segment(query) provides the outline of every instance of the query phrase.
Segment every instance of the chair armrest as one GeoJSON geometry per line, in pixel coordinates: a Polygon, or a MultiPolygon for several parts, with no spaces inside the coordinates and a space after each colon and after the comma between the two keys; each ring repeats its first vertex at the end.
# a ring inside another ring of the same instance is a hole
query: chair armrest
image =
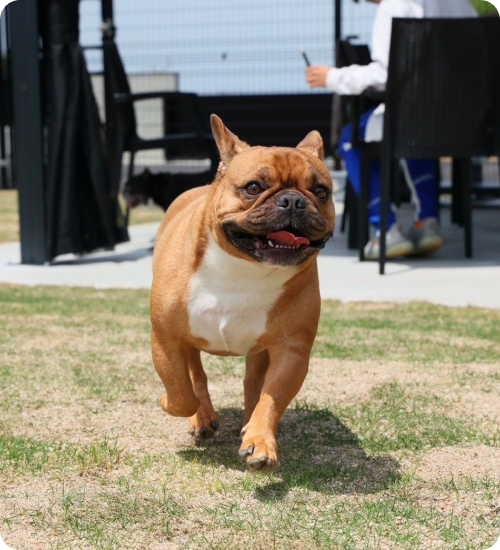
{"type": "Polygon", "coordinates": [[[352,146],[358,148],[367,144],[360,136],[359,127],[360,120],[365,108],[364,105],[364,100],[367,99],[384,102],[386,97],[386,92],[374,89],[375,88],[369,88],[359,95],[344,96],[349,99],[351,107],[352,138],[352,146]]]}
{"type": "Polygon", "coordinates": [[[378,90],[374,88],[367,88],[361,95],[367,98],[378,101],[383,102],[385,101],[386,97],[386,91],[384,90],[378,90]]]}
{"type": "Polygon", "coordinates": [[[118,93],[114,95],[113,99],[115,104],[120,105],[132,103],[138,101],[156,99],[161,99],[165,100],[172,99],[177,99],[180,97],[186,98],[195,94],[184,93],[180,92],[165,92],[159,91],[157,92],[149,92],[133,94],[118,93]]]}

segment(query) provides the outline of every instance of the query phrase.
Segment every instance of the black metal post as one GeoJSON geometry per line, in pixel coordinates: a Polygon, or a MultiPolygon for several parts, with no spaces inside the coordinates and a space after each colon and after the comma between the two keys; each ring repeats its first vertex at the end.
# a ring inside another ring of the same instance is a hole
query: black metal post
{"type": "Polygon", "coordinates": [[[472,159],[459,159],[462,183],[462,209],[464,226],[465,240],[465,254],[466,258],[472,258],[472,196],[471,198],[472,190],[473,168],[472,159]]]}
{"type": "MultiPolygon", "coordinates": [[[[337,65],[337,55],[339,41],[341,40],[342,34],[342,0],[334,0],[334,39],[332,57],[332,67],[337,65]]],[[[341,170],[342,166],[341,158],[339,154],[335,152],[334,157],[334,170],[341,170]]],[[[334,96],[332,109],[337,102],[334,96]]],[[[352,221],[353,217],[351,215],[350,220],[350,228],[352,225],[352,221]]],[[[331,124],[333,125],[333,119],[331,124]]]]}
{"type": "Polygon", "coordinates": [[[0,189],[9,187],[8,181],[7,170],[6,140],[6,136],[5,127],[0,125],[0,189]]]}
{"type": "Polygon", "coordinates": [[[113,0],[102,0],[101,13],[103,22],[106,22],[108,20],[113,21],[113,0]]]}
{"type": "Polygon", "coordinates": [[[41,96],[39,57],[38,13],[36,0],[23,0],[11,3],[8,7],[9,14],[12,72],[14,126],[14,142],[16,154],[16,164],[17,186],[19,193],[19,203],[21,246],[21,261],[25,264],[42,264],[48,261],[46,225],[45,220],[44,177],[41,96]]]}
{"type": "Polygon", "coordinates": [[[8,62],[8,54],[7,43],[8,39],[7,30],[7,10],[5,10],[2,17],[0,15],[0,108],[0,189],[9,187],[7,167],[7,159],[6,146],[8,111],[11,111],[10,94],[10,84],[8,62]],[[5,109],[6,112],[1,112],[5,109]]]}
{"type": "Polygon", "coordinates": [[[342,35],[342,0],[335,0],[334,21],[334,43],[335,41],[334,47],[336,48],[339,40],[341,39],[342,35]]]}
{"type": "Polygon", "coordinates": [[[111,45],[115,38],[116,30],[113,18],[113,0],[101,0],[101,7],[102,27],[101,25],[102,37],[103,65],[104,79],[104,105],[106,136],[106,148],[108,152],[108,168],[113,184],[119,186],[120,176],[115,174],[116,138],[116,110],[113,103],[114,99],[111,92],[112,88],[109,82],[112,68],[109,65],[109,60],[106,54],[107,50],[107,45],[111,45]],[[117,176],[118,181],[115,181],[117,176]]]}
{"type": "MultiPolygon", "coordinates": [[[[104,72],[104,84],[106,128],[106,133],[108,149],[108,154],[112,149],[112,144],[114,144],[114,134],[116,127],[116,122],[114,119],[113,97],[111,95],[111,88],[109,84],[109,78],[111,69],[108,65],[106,56],[104,56],[103,64],[104,72]]],[[[102,21],[102,25],[101,29],[102,33],[103,51],[107,40],[113,41],[115,37],[116,31],[113,18],[113,0],[102,0],[101,9],[102,21]]]]}

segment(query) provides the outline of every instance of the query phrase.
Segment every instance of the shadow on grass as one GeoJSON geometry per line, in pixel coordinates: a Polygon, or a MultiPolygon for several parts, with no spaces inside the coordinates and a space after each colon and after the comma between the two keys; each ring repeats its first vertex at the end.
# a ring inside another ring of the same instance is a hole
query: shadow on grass
{"type": "MultiPolygon", "coordinates": [[[[381,492],[401,478],[399,461],[388,455],[370,457],[361,446],[357,437],[352,431],[327,409],[296,408],[288,410],[280,424],[277,438],[279,449],[280,467],[269,479],[269,483],[255,489],[255,497],[263,501],[283,499],[290,489],[298,487],[327,494],[367,494],[381,492]]],[[[243,417],[243,410],[231,408],[220,410],[221,428],[214,439],[210,440],[202,447],[179,451],[178,455],[187,461],[218,468],[223,465],[228,468],[243,471],[247,468],[237,454],[240,443],[240,433],[243,417]]]]}

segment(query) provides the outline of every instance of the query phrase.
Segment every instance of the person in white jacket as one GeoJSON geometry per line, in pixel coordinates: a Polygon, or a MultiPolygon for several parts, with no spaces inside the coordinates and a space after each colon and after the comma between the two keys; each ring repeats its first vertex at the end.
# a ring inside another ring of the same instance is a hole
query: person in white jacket
{"type": "MultiPolygon", "coordinates": [[[[372,49],[372,62],[365,66],[354,65],[342,68],[334,68],[318,65],[309,67],[306,72],[306,80],[311,88],[325,87],[335,93],[345,95],[359,95],[368,88],[385,89],[387,77],[392,25],[392,19],[396,17],[412,18],[435,17],[476,17],[477,13],[468,0],[366,0],[379,4],[373,26],[372,49]]],[[[438,225],[437,176],[433,160],[402,160],[403,173],[412,193],[412,198],[415,208],[415,223],[405,235],[396,221],[394,213],[390,208],[387,238],[387,258],[414,254],[423,255],[431,253],[442,247],[443,241],[438,225]]],[[[365,246],[365,258],[375,260],[379,258],[378,226],[380,222],[380,163],[373,162],[371,169],[369,204],[369,222],[375,229],[375,236],[365,246]]],[[[359,196],[361,186],[360,165],[360,152],[351,146],[352,126],[348,125],[344,130],[340,142],[339,151],[344,159],[351,183],[359,196]]],[[[378,141],[382,140],[384,104],[380,107],[365,114],[360,120],[360,135],[367,141],[378,141]]]]}

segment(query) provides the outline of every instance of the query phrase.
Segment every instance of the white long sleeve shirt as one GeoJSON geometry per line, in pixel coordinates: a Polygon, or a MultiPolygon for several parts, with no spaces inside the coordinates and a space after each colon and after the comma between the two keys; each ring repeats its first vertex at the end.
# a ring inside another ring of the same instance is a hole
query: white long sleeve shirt
{"type": "Polygon", "coordinates": [[[425,17],[434,18],[443,17],[456,18],[477,16],[476,12],[468,0],[382,0],[378,8],[373,26],[372,49],[372,56],[373,62],[365,66],[353,65],[343,68],[331,68],[327,75],[326,87],[333,92],[344,95],[357,95],[370,87],[384,90],[387,79],[389,56],[393,18],[421,18],[425,17]]]}

